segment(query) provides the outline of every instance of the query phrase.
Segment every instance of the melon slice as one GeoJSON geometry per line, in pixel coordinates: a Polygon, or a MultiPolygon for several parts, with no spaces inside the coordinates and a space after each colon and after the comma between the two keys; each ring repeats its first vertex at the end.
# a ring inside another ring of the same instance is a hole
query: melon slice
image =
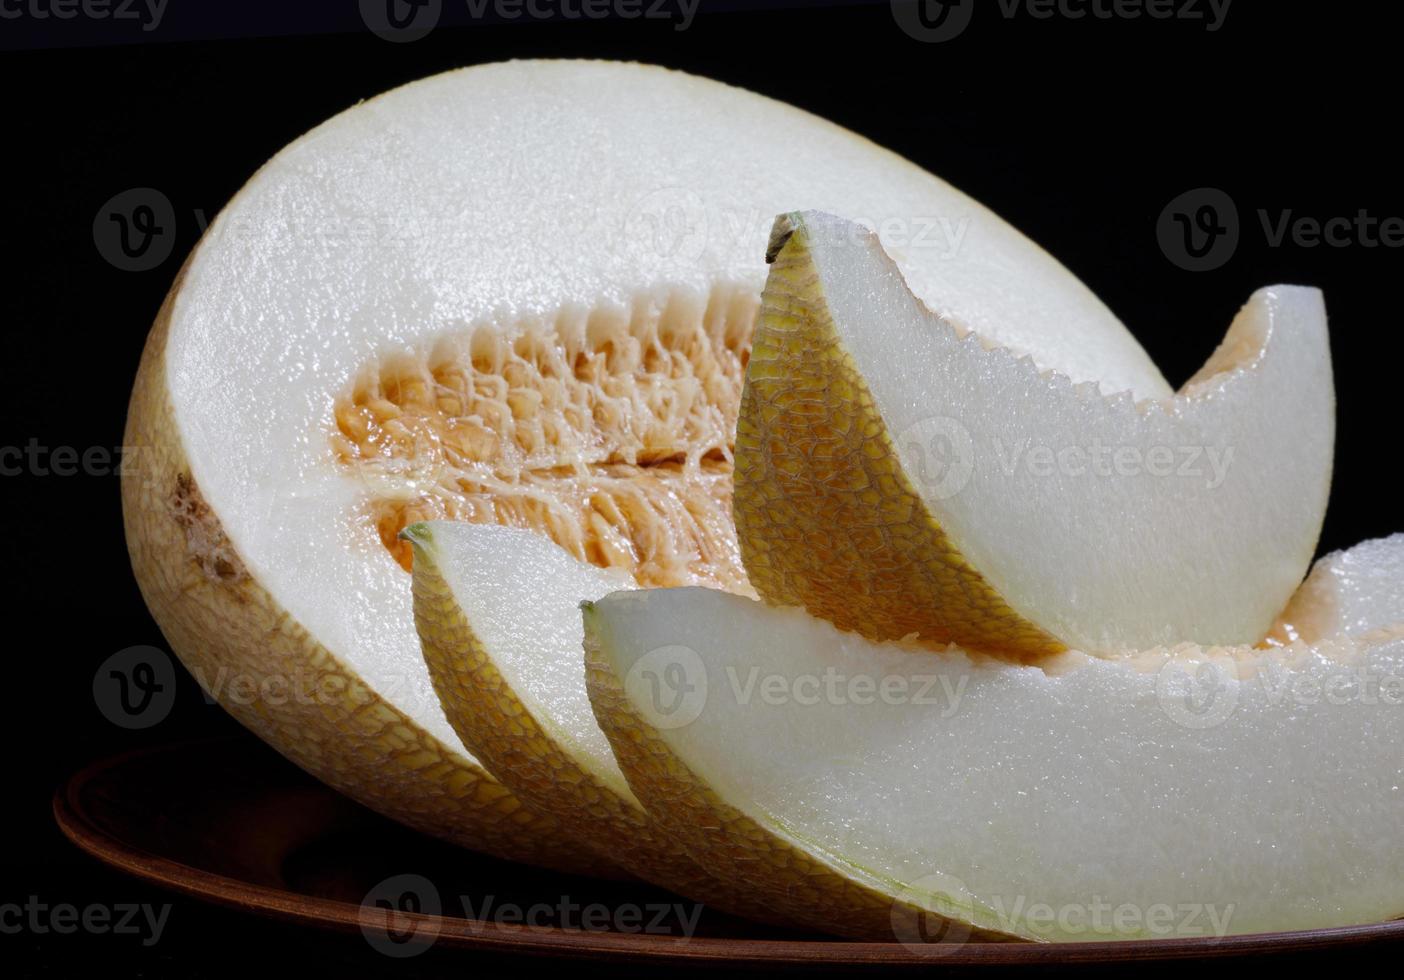
{"type": "MultiPolygon", "coordinates": [[[[616,593],[585,607],[587,676],[593,707],[631,787],[656,821],[714,873],[744,880],[757,897],[813,928],[864,938],[943,943],[1002,936],[1051,941],[1216,935],[1361,924],[1404,915],[1404,769],[1404,625],[1274,649],[1176,647],[1111,660],[1068,651],[1034,667],[948,650],[874,643],[804,613],[710,590],[687,588],[616,593]]],[[[1397,585],[1375,606],[1404,621],[1397,585]]]]}
{"type": "MultiPolygon", "coordinates": [[[[755,918],[780,919],[785,915],[764,896],[757,900],[749,882],[707,859],[689,860],[666,825],[650,816],[631,789],[592,713],[579,654],[584,639],[578,601],[634,586],[626,575],[582,562],[529,530],[438,521],[414,525],[403,533],[414,546],[415,614],[427,661],[445,711],[465,744],[525,802],[551,815],[601,853],[615,857],[631,872],[699,900],[755,918]],[[716,877],[699,869],[722,870],[716,877]]],[[[1322,559],[1291,606],[1313,622],[1348,603],[1356,604],[1351,633],[1363,634],[1404,622],[1404,579],[1389,578],[1403,535],[1322,559]],[[1351,576],[1335,574],[1343,566],[1354,570],[1351,576]]],[[[741,639],[737,655],[755,654],[754,664],[768,671],[764,635],[759,640],[741,639]]],[[[660,691],[687,679],[685,662],[667,678],[667,662],[654,666],[660,691]]],[[[662,721],[666,724],[692,722],[685,710],[662,721]]],[[[932,697],[942,697],[944,689],[937,683],[932,697]]],[[[744,686],[751,668],[738,679],[744,686]]]]}
{"type": "Polygon", "coordinates": [[[647,814],[630,790],[593,715],[584,681],[579,601],[635,586],[634,580],[621,570],[584,563],[533,530],[435,520],[410,526],[402,534],[414,547],[414,612],[426,662],[445,713],[465,745],[525,803],[557,820],[574,839],[637,876],[709,905],[754,919],[784,923],[773,908],[755,900],[743,882],[716,879],[688,856],[647,814]]]}
{"type": "Polygon", "coordinates": [[[142,593],[175,652],[238,719],[308,771],[385,814],[433,834],[512,858],[590,871],[603,864],[554,820],[519,800],[463,747],[435,697],[412,624],[409,545],[397,536],[407,523],[437,517],[529,528],[595,565],[624,569],[638,584],[700,584],[746,591],[729,510],[732,435],[773,214],[813,203],[885,226],[913,287],[1052,368],[1152,396],[1169,390],[1141,349],[1108,311],[1067,271],[979,205],[891,153],[805,113],[727,86],[648,66],[578,62],[522,62],[478,67],[426,79],[355,106],[283,149],[228,203],[185,264],[151,331],[132,396],[126,440],[143,464],[121,487],[129,550],[142,593]],[[794,147],[805,148],[805,168],[792,167],[794,147]]]}
{"type": "Polygon", "coordinates": [[[1323,303],[1317,290],[1280,285],[1254,293],[1205,367],[1174,397],[1138,400],[1125,391],[1110,397],[1022,356],[955,316],[937,314],[913,294],[875,236],[831,214],[805,212],[779,218],[771,244],[772,259],[738,423],[734,509],[745,567],[758,594],[776,604],[797,606],[870,638],[953,642],[1027,659],[1070,647],[1095,651],[1136,650],[1167,643],[1244,644],[1261,640],[1310,564],[1328,500],[1334,437],[1334,393],[1323,303]]]}

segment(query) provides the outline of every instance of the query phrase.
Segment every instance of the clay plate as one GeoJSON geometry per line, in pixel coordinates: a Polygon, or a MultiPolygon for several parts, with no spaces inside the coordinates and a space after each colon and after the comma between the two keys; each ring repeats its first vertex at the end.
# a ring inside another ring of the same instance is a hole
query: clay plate
{"type": "Polygon", "coordinates": [[[54,811],[60,828],[77,846],[109,865],[179,893],[313,928],[363,933],[374,947],[407,953],[414,944],[635,963],[825,964],[830,965],[1037,965],[1164,961],[1209,957],[1250,957],[1404,942],[1404,920],[1354,927],[1233,937],[1060,944],[991,944],[946,942],[870,943],[783,932],[704,910],[689,936],[675,911],[681,899],[641,883],[573,877],[475,855],[406,830],[328,789],[250,737],[168,745],[120,755],[78,772],[55,794],[54,811]],[[501,912],[504,908],[532,914],[530,925],[501,912]]]}

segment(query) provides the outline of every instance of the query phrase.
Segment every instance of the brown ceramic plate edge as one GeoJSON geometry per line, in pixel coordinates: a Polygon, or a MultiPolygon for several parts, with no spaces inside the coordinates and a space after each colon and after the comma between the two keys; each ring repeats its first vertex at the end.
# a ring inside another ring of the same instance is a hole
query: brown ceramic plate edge
{"type": "MultiPolygon", "coordinates": [[[[619,961],[866,966],[871,965],[1066,965],[1272,955],[1404,940],[1404,919],[1365,925],[1222,937],[1066,943],[912,945],[854,941],[661,936],[477,921],[458,917],[405,913],[438,945],[503,953],[619,961]]],[[[83,789],[95,779],[152,755],[191,749],[190,744],[136,749],[98,761],[78,771],[56,790],[51,807],[60,830],[75,846],[103,863],[152,884],[206,902],[283,921],[350,933],[361,931],[367,914],[361,905],[249,882],[186,864],[131,843],[103,829],[84,806],[83,789]]]]}

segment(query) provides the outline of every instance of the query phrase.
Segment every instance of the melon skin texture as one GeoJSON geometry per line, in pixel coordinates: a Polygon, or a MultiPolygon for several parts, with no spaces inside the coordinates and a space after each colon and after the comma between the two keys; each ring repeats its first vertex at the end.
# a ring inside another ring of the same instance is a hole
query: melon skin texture
{"type": "Polygon", "coordinates": [[[796,606],[876,640],[914,637],[1031,659],[1067,648],[1113,653],[1169,643],[1242,644],[1261,640],[1309,567],[1326,508],[1334,447],[1334,393],[1324,307],[1318,290],[1280,285],[1254,293],[1205,367],[1175,396],[1137,401],[1125,392],[1110,397],[1020,355],[958,320],[940,316],[913,294],[875,236],[834,215],[808,211],[778,218],[738,426],[733,511],[750,584],[770,603],[796,606]]]}
{"type": "Polygon", "coordinates": [[[894,217],[912,226],[893,252],[917,294],[1046,365],[1088,382],[1153,398],[1169,390],[1136,341],[1075,277],[984,208],[898,157],[802,111],[724,85],[648,66],[587,62],[519,62],[471,68],[423,80],[359,104],[290,144],[261,169],[216,218],[181,271],[149,337],[133,392],[126,437],[143,464],[122,486],[124,519],[135,577],[171,648],[236,718],[296,763],[356,800],[415,828],[504,857],[574,870],[608,870],[565,827],[517,798],[464,749],[438,702],[414,632],[408,546],[396,538],[406,524],[435,515],[534,528],[592,563],[625,568],[644,584],[704,584],[747,590],[729,513],[731,439],[771,218],[780,211],[816,204],[882,225],[894,217]],[[942,225],[962,230],[958,249],[921,232],[942,225]],[[232,697],[231,683],[275,696],[232,697]],[[793,168],[794,147],[806,147],[805,167],[793,168]]]}
{"type": "Polygon", "coordinates": [[[718,879],[709,874],[652,821],[629,789],[591,712],[579,656],[582,640],[578,601],[634,585],[625,575],[578,561],[560,547],[527,529],[437,521],[413,525],[402,533],[414,546],[414,611],[426,661],[445,712],[465,745],[526,804],[557,820],[573,839],[637,876],[707,905],[755,920],[785,925],[786,920],[752,895],[743,881],[718,879]]]}
{"type": "Polygon", "coordinates": [[[202,685],[230,714],[296,764],[338,790],[415,829],[495,856],[579,873],[618,878],[617,868],[562,836],[551,819],[526,808],[474,760],[425,731],[416,720],[369,686],[366,680],[320,643],[251,575],[192,476],[164,379],[171,306],[181,290],[181,273],[148,338],[130,401],[124,443],[139,448],[139,471],[122,479],[124,525],[131,559],[143,597],[171,647],[202,685]],[[281,694],[253,699],[225,696],[232,684],[247,684],[281,694]]]}
{"type": "MultiPolygon", "coordinates": [[[[919,913],[938,912],[951,903],[931,893],[924,904],[895,912],[891,891],[865,889],[864,878],[834,881],[822,854],[783,852],[797,880],[778,883],[756,874],[755,848],[768,827],[745,824],[739,811],[719,824],[717,815],[737,810],[704,786],[647,809],[628,784],[638,777],[629,756],[649,743],[640,735],[613,751],[593,712],[579,653],[586,638],[577,602],[630,586],[627,576],[581,562],[530,530],[438,521],[411,526],[404,533],[417,549],[414,567],[416,621],[437,693],[464,743],[525,802],[555,817],[578,839],[642,877],[714,906],[755,918],[887,938],[917,935],[919,913]],[[830,920],[832,904],[847,919],[858,907],[861,926],[839,927],[830,920]],[[813,889],[830,897],[813,897],[797,907],[792,899],[813,889]],[[791,904],[777,904],[770,890],[784,891],[791,904]]],[[[1404,619],[1404,580],[1389,574],[1404,550],[1404,534],[1323,558],[1291,605],[1302,622],[1327,622],[1349,607],[1351,627],[1319,639],[1338,644],[1344,634],[1367,636],[1404,619]]],[[[783,629],[749,629],[749,605],[740,617],[725,609],[710,615],[721,642],[735,645],[741,685],[754,664],[769,673],[772,642],[798,642],[783,629]]],[[[802,752],[806,730],[768,730],[757,740],[762,754],[813,772],[833,763],[851,767],[854,753],[845,747],[811,760],[802,752]]],[[[953,926],[960,939],[1000,939],[1019,933],[996,917],[980,929],[965,919],[953,926]]],[[[812,655],[825,669],[841,660],[833,655],[833,633],[812,627],[812,655]]],[[[907,651],[922,669],[964,656],[907,651]]],[[[1150,650],[1124,671],[1139,677],[1166,652],[1150,650]]],[[[856,660],[870,646],[842,633],[839,643],[856,660]]],[[[1054,675],[1087,659],[1065,653],[1052,665],[1054,675]]],[[[727,696],[736,682],[728,676],[720,687],[708,683],[708,696],[727,696]]],[[[1217,651],[1249,663],[1262,653],[1217,651]]],[[[1012,677],[1034,677],[1033,668],[1009,668],[1012,677]]],[[[679,714],[663,720],[688,723],[686,698],[679,714]]],[[[990,677],[990,659],[971,658],[990,677]]],[[[804,843],[826,842],[816,827],[804,843]]],[[[648,700],[669,694],[644,685],[648,700]]],[[[754,760],[741,753],[742,775],[754,760]]],[[[864,675],[881,676],[882,668],[868,666],[864,675]]],[[[667,681],[665,662],[654,679],[667,681]]],[[[1203,651],[1180,651],[1185,660],[1203,651]]]]}
{"type": "Polygon", "coordinates": [[[587,682],[593,709],[632,788],[653,817],[710,869],[745,878],[755,893],[807,926],[860,938],[922,943],[933,932],[946,944],[998,935],[1038,941],[1084,941],[1250,933],[1371,923],[1404,914],[1404,851],[1396,832],[1404,819],[1399,746],[1404,737],[1398,682],[1404,675],[1404,626],[1274,650],[1175,648],[1114,661],[1067,652],[1041,668],[865,640],[806,614],[708,590],[670,589],[614,594],[584,607],[587,682]],[[686,692],[671,703],[654,699],[645,680],[671,664],[686,680],[686,692]],[[1207,670],[1226,709],[1190,696],[1207,670]],[[1393,678],[1393,700],[1358,683],[1366,677],[1393,678]],[[828,674],[838,677],[836,697],[823,692],[828,674]]]}

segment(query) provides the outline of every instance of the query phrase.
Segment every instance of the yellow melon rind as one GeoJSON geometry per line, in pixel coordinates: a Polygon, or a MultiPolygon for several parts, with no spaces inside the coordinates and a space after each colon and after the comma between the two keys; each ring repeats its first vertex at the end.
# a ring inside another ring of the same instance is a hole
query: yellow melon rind
{"type": "Polygon", "coordinates": [[[616,862],[637,876],[707,905],[755,920],[784,925],[786,920],[733,881],[729,884],[710,875],[633,799],[580,766],[571,750],[533,716],[497,668],[440,572],[427,527],[415,524],[402,533],[414,547],[414,616],[435,691],[452,726],[472,752],[525,803],[558,823],[585,848],[616,862]]]}
{"type": "Polygon", "coordinates": [[[835,329],[801,219],[792,214],[778,218],[770,249],[771,268],[761,301],[736,436],[733,507],[743,562],[753,587],[768,603],[802,607],[842,628],[879,641],[912,637],[930,646],[952,643],[1025,661],[1063,651],[1064,644],[1017,613],[965,559],[910,482],[868,388],[835,329]]]}
{"type": "Polygon", "coordinates": [[[862,871],[846,864],[842,873],[793,841],[780,826],[768,826],[727,803],[683,762],[645,719],[634,708],[600,639],[591,603],[582,603],[585,626],[585,665],[588,689],[594,713],[635,793],[658,825],[715,875],[746,889],[755,900],[810,928],[855,939],[882,941],[929,932],[944,920],[963,941],[991,942],[1023,939],[984,925],[947,921],[927,905],[894,899],[879,888],[861,883],[862,871]]]}
{"type": "Polygon", "coordinates": [[[171,313],[185,276],[183,269],[160,311],[147,340],[129,406],[124,442],[135,454],[139,465],[121,480],[122,503],[130,560],[143,597],[175,654],[237,720],[308,772],[391,819],[456,844],[504,858],[576,873],[617,876],[617,868],[593,854],[583,854],[561,834],[556,822],[530,809],[473,760],[429,734],[411,718],[371,689],[362,678],[312,637],[251,575],[203,498],[183,446],[166,382],[166,349],[171,313]],[[260,690],[277,690],[293,683],[313,697],[231,698],[220,678],[237,677],[260,690]]]}

